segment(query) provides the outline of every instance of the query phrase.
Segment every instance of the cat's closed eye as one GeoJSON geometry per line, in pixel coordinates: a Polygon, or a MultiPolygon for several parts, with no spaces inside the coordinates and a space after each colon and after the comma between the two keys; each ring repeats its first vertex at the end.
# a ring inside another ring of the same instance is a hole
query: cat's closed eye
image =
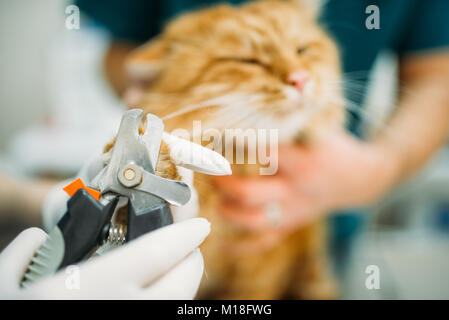
{"type": "Polygon", "coordinates": [[[308,47],[307,46],[303,46],[298,48],[297,47],[296,53],[299,55],[301,55],[305,53],[308,49],[308,47]]]}
{"type": "Polygon", "coordinates": [[[252,58],[238,58],[235,60],[237,60],[243,63],[255,64],[259,64],[263,65],[262,64],[258,59],[252,58]]]}
{"type": "Polygon", "coordinates": [[[247,64],[250,64],[262,67],[263,68],[270,72],[272,70],[270,65],[265,63],[260,60],[256,58],[237,58],[236,61],[247,64]]]}
{"type": "Polygon", "coordinates": [[[270,66],[256,58],[252,58],[236,57],[224,57],[226,58],[221,58],[222,61],[230,61],[247,64],[251,64],[262,67],[268,70],[270,69],[270,66]]]}

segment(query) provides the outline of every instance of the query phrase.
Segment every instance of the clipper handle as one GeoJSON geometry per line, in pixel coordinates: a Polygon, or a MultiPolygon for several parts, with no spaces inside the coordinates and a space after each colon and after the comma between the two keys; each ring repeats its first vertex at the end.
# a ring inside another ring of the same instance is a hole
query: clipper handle
{"type": "Polygon", "coordinates": [[[130,241],[142,235],[157,229],[173,223],[173,218],[168,204],[163,203],[151,208],[148,211],[140,212],[137,216],[130,200],[128,204],[128,209],[127,228],[126,241],[130,241]]]}
{"type": "Polygon", "coordinates": [[[64,254],[59,269],[69,265],[80,261],[88,254],[100,244],[101,244],[107,235],[111,218],[118,201],[118,197],[113,198],[105,207],[95,199],[84,189],[79,189],[71,199],[67,202],[68,211],[59,222],[57,226],[61,231],[64,241],[64,254]]]}
{"type": "Polygon", "coordinates": [[[47,239],[37,251],[26,271],[21,283],[21,287],[27,287],[36,281],[54,273],[58,270],[69,265],[77,263],[83,259],[102,242],[106,235],[109,228],[110,220],[119,198],[115,197],[104,207],[84,189],[80,189],[67,201],[67,211],[58,223],[49,234],[47,239]]]}

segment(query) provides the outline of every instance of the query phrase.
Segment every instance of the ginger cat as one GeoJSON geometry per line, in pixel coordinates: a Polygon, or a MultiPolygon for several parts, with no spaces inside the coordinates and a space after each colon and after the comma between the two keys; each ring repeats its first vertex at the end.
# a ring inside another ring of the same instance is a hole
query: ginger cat
{"type": "MultiPolygon", "coordinates": [[[[297,0],[293,1],[257,1],[237,7],[222,5],[180,16],[168,25],[160,36],[132,53],[127,62],[128,69],[133,76],[145,81],[145,92],[137,106],[164,119],[166,131],[181,128],[191,130],[193,121],[201,119],[203,127],[213,127],[222,131],[227,128],[278,128],[280,144],[309,143],[322,137],[322,133],[343,127],[344,115],[341,90],[338,85],[340,78],[339,56],[335,44],[317,23],[318,1],[297,0]]],[[[238,229],[226,221],[217,211],[219,196],[207,175],[195,174],[195,184],[200,197],[200,215],[212,221],[212,232],[202,247],[206,273],[198,298],[250,299],[278,299],[284,297],[314,299],[336,298],[337,293],[327,260],[324,222],[319,221],[297,230],[281,240],[273,247],[265,251],[242,255],[237,255],[225,250],[225,246],[262,236],[238,229]]],[[[233,164],[233,174],[257,176],[259,165],[233,164]]],[[[170,176],[176,175],[172,168],[170,176]]]]}

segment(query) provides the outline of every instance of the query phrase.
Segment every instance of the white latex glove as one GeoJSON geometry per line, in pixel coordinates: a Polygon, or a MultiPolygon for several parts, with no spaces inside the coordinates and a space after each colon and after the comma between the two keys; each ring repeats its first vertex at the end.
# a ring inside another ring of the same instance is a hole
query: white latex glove
{"type": "Polygon", "coordinates": [[[85,163],[76,177],[65,180],[55,185],[45,198],[42,207],[42,220],[45,231],[50,232],[53,227],[55,226],[65,213],[67,209],[67,204],[66,204],[70,197],[63,189],[67,185],[79,177],[85,183],[91,180],[102,169],[104,160],[101,150],[98,150],[91,158],[91,159],[85,162],[85,163]]]}
{"type": "Polygon", "coordinates": [[[70,266],[49,277],[40,280],[25,290],[18,286],[33,255],[46,239],[46,233],[37,228],[28,229],[19,234],[0,255],[0,298],[7,299],[162,299],[192,299],[196,294],[203,272],[203,260],[198,247],[209,233],[211,224],[206,220],[199,217],[164,227],[141,237],[101,256],[93,258],[76,266],[70,266]]]}

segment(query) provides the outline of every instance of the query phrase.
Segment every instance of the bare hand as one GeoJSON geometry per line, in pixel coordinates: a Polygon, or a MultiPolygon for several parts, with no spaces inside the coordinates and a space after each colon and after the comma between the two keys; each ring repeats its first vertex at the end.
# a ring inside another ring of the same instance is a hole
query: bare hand
{"type": "Polygon", "coordinates": [[[310,223],[324,214],[333,210],[351,207],[364,206],[377,199],[395,182],[395,177],[398,170],[396,162],[377,146],[359,141],[343,132],[329,137],[321,142],[310,146],[283,146],[279,148],[279,169],[276,175],[251,178],[242,178],[235,175],[215,178],[215,182],[222,195],[220,211],[226,219],[238,226],[252,232],[269,231],[264,238],[247,246],[248,250],[269,247],[291,231],[310,223]],[[274,217],[271,211],[278,212],[279,217],[274,217]]]}

